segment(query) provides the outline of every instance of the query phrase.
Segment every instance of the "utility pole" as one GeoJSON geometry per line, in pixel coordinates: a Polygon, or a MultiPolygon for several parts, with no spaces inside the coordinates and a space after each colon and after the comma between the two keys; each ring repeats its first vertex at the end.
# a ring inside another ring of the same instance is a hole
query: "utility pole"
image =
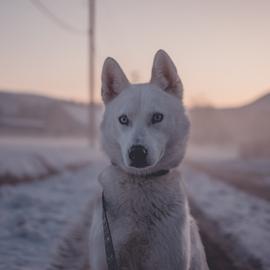
{"type": "Polygon", "coordinates": [[[89,30],[88,34],[89,60],[89,141],[91,146],[94,146],[96,141],[96,128],[95,107],[95,0],[88,0],[88,4],[89,30]]]}

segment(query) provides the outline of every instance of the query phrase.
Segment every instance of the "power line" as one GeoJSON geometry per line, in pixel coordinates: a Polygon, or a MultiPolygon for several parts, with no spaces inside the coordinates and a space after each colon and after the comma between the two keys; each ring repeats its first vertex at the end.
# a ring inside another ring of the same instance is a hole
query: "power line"
{"type": "Polygon", "coordinates": [[[90,101],[89,106],[89,137],[90,143],[93,147],[95,145],[96,135],[96,130],[95,107],[95,94],[94,96],[95,88],[95,18],[96,0],[87,0],[88,6],[88,11],[89,29],[87,32],[76,28],[70,24],[66,22],[57,16],[45,5],[39,0],[29,0],[33,5],[35,7],[45,16],[56,24],[64,30],[69,32],[73,34],[82,35],[88,35],[89,61],[89,97],[90,101]]]}
{"type": "Polygon", "coordinates": [[[87,31],[84,31],[80,29],[78,29],[72,25],[66,22],[57,16],[45,5],[39,0],[29,0],[33,5],[35,7],[45,16],[56,24],[61,28],[64,30],[73,34],[80,35],[87,35],[87,31]]]}

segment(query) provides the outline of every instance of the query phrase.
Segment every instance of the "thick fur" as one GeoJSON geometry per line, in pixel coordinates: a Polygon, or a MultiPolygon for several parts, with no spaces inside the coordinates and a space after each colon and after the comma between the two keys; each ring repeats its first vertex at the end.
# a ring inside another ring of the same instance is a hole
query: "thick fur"
{"type": "Polygon", "coordinates": [[[86,212],[76,226],[73,226],[69,234],[62,242],[50,269],[97,270],[107,270],[102,221],[102,209],[101,194],[103,189],[105,195],[111,232],[119,269],[126,270],[207,270],[208,266],[196,223],[190,214],[186,194],[180,173],[175,169],[183,159],[185,151],[189,128],[189,124],[182,101],[183,93],[182,84],[172,60],[164,51],[158,51],[154,59],[151,83],[134,85],[130,84],[117,62],[110,57],[105,61],[102,74],[102,97],[106,108],[101,126],[103,147],[113,165],[108,166],[99,176],[101,187],[100,192],[90,202],[86,212]],[[135,144],[143,145],[148,151],[147,159],[148,165],[143,168],[136,168],[130,165],[129,154],[130,147],[135,144]],[[160,123],[151,124],[151,116],[157,112],[162,113],[165,117],[160,123]],[[129,125],[121,125],[117,119],[124,114],[129,118],[129,125]],[[152,174],[161,170],[170,170],[168,174],[157,176],[152,174]]]}

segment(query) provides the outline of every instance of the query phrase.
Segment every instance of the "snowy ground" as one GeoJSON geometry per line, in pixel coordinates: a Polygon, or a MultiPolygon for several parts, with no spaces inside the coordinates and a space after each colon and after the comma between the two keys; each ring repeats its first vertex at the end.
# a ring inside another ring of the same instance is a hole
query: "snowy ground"
{"type": "Polygon", "coordinates": [[[204,173],[195,170],[190,168],[185,168],[184,173],[189,194],[195,203],[207,218],[213,221],[217,224],[224,239],[230,238],[230,255],[241,265],[247,265],[256,262],[258,269],[269,269],[270,265],[269,249],[270,247],[270,206],[269,202],[247,194],[225,183],[212,178],[204,173]]]}
{"type": "Polygon", "coordinates": [[[186,157],[187,160],[200,161],[204,160],[205,161],[210,161],[214,160],[219,161],[227,160],[240,157],[239,156],[239,152],[236,146],[234,145],[202,145],[188,144],[187,150],[186,157]]]}
{"type": "Polygon", "coordinates": [[[45,181],[38,181],[31,183],[26,183],[13,186],[2,186],[0,189],[0,241],[0,269],[20,270],[43,269],[47,265],[51,253],[57,240],[62,233],[67,224],[76,218],[97,186],[96,178],[98,174],[104,166],[104,161],[95,161],[90,166],[75,172],[64,172],[59,175],[51,177],[45,181]]]}
{"type": "MultiPolygon", "coordinates": [[[[107,163],[99,150],[91,151],[86,141],[46,140],[42,144],[40,140],[20,141],[1,139],[0,144],[0,176],[4,169],[20,177],[28,172],[32,180],[36,180],[35,176],[39,177],[42,166],[37,161],[37,156],[46,157],[52,166],[57,166],[58,170],[57,174],[45,177],[44,181],[33,181],[17,184],[13,186],[0,184],[0,269],[22,270],[44,269],[57,240],[62,234],[65,227],[76,218],[88,200],[98,187],[96,181],[97,175],[107,163]],[[66,170],[66,164],[76,164],[88,160],[90,165],[74,170],[66,170]]],[[[183,169],[189,194],[192,200],[203,214],[204,219],[217,223],[219,237],[224,240],[224,244],[219,242],[222,248],[227,248],[226,252],[233,258],[238,265],[247,265],[251,268],[240,267],[235,269],[270,269],[269,251],[270,247],[270,205],[268,201],[238,188],[231,183],[212,176],[205,171],[197,169],[186,164],[183,169]]],[[[260,172],[265,178],[269,176],[268,163],[255,162],[252,166],[247,164],[242,160],[238,165],[233,167],[227,162],[218,164],[227,164],[226,171],[236,167],[237,171],[245,172],[247,168],[260,172]]],[[[225,157],[219,158],[224,162],[225,157]]],[[[214,151],[214,156],[219,153],[214,151]]],[[[209,234],[215,234],[211,230],[209,234]]]]}
{"type": "Polygon", "coordinates": [[[69,168],[76,168],[91,163],[91,160],[100,156],[100,151],[93,151],[90,149],[88,141],[86,139],[44,138],[6,138],[0,137],[0,184],[4,182],[13,183],[27,181],[55,174],[69,168]]]}

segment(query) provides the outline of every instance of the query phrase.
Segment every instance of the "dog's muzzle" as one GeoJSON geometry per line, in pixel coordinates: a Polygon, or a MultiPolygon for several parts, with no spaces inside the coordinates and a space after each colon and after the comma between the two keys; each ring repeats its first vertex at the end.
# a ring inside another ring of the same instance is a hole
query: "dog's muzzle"
{"type": "Polygon", "coordinates": [[[138,168],[143,168],[147,166],[147,158],[148,152],[146,148],[142,145],[133,145],[129,150],[129,156],[130,162],[131,160],[130,166],[138,168]]]}

